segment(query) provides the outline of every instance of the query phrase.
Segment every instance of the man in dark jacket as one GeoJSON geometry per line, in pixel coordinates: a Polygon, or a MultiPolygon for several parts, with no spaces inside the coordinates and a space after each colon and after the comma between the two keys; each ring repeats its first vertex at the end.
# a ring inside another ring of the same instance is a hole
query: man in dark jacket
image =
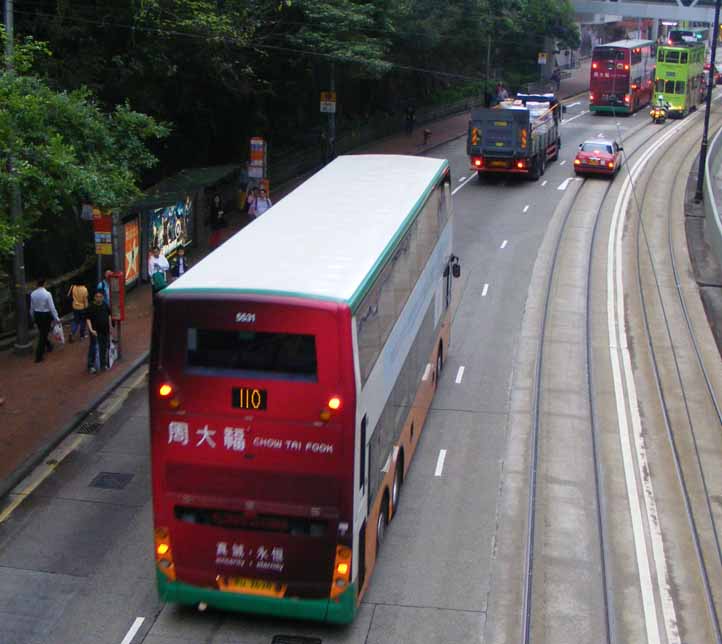
{"type": "Polygon", "coordinates": [[[108,356],[110,332],[110,310],[104,299],[102,290],[96,290],[93,301],[88,308],[86,322],[91,341],[89,345],[87,360],[88,371],[96,374],[95,360],[96,349],[99,355],[99,365],[101,370],[108,369],[108,356]]]}

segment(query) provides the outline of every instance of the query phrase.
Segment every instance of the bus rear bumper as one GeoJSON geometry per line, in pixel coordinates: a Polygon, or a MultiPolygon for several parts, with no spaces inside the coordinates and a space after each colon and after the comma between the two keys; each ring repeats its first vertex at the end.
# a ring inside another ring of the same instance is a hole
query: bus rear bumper
{"type": "Polygon", "coordinates": [[[597,112],[617,114],[626,114],[631,113],[632,109],[628,106],[611,106],[613,105],[606,106],[590,105],[589,110],[591,112],[597,112]]]}
{"type": "Polygon", "coordinates": [[[162,601],[187,605],[197,605],[202,602],[216,609],[281,617],[344,624],[352,623],[356,610],[356,594],[355,583],[350,584],[347,590],[335,600],[322,599],[275,598],[221,591],[217,589],[195,586],[177,581],[169,581],[162,573],[157,572],[158,593],[162,601]]]}

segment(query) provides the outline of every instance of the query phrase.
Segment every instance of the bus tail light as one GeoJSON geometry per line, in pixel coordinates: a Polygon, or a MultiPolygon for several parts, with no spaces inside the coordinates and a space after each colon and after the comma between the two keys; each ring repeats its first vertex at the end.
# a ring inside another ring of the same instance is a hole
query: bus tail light
{"type": "Polygon", "coordinates": [[[173,388],[171,384],[166,382],[166,383],[161,384],[158,390],[159,396],[163,398],[169,398],[173,393],[173,388]]]}
{"type": "Polygon", "coordinates": [[[592,102],[594,101],[594,94],[590,92],[589,97],[589,101],[592,102]]]}
{"type": "Polygon", "coordinates": [[[624,69],[625,71],[629,71],[630,67],[630,65],[628,64],[624,64],[624,69]]]}
{"type": "Polygon", "coordinates": [[[328,408],[335,411],[336,410],[340,409],[341,405],[341,400],[339,396],[334,396],[329,399],[328,404],[328,408]]]}
{"type": "Polygon", "coordinates": [[[625,95],[624,100],[625,103],[628,104],[630,103],[630,97],[629,95],[625,95]]]}
{"type": "Polygon", "coordinates": [[[352,551],[349,547],[338,545],[336,551],[336,555],[334,565],[334,571],[330,594],[331,599],[338,601],[338,597],[347,589],[350,581],[352,551]]]}
{"type": "Polygon", "coordinates": [[[155,529],[155,557],[158,570],[170,581],[175,581],[176,575],[174,566],[172,549],[171,547],[168,528],[160,527],[155,529]]]}
{"type": "Polygon", "coordinates": [[[592,69],[596,69],[598,68],[598,64],[595,62],[593,62],[592,65],[592,69]]]}

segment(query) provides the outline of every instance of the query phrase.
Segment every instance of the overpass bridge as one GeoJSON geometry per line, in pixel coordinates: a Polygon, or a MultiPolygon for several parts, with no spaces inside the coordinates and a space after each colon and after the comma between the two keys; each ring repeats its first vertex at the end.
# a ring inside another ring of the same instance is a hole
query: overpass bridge
{"type": "Polygon", "coordinates": [[[650,2],[641,0],[570,0],[578,15],[593,14],[608,14],[630,18],[648,18],[678,21],[685,20],[713,24],[715,0],[654,0],[650,2]]]}

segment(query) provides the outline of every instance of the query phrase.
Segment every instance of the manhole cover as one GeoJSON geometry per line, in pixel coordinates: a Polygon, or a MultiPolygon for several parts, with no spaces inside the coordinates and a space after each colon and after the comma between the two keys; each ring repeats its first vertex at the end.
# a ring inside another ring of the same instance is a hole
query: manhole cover
{"type": "Polygon", "coordinates": [[[76,433],[86,434],[90,434],[92,435],[96,434],[101,426],[101,422],[97,413],[93,412],[86,417],[77,428],[76,433]]]}
{"type": "Polygon", "coordinates": [[[109,489],[124,489],[133,477],[133,474],[110,472],[100,472],[88,486],[109,489]]]}
{"type": "Polygon", "coordinates": [[[322,644],[322,639],[313,637],[286,635],[277,635],[273,637],[271,644],[322,644]]]}

